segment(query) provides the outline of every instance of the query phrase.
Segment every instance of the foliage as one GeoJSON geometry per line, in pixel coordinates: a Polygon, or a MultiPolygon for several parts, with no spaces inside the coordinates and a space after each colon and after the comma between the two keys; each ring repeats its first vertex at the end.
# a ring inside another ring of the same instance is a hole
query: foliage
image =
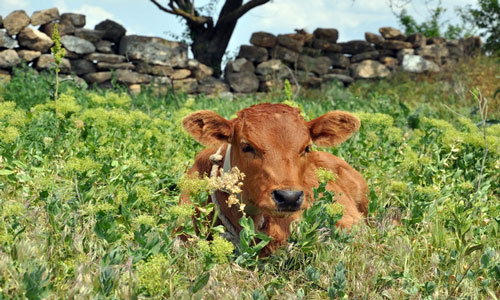
{"type": "Polygon", "coordinates": [[[480,35],[487,38],[484,46],[486,50],[497,55],[500,55],[500,4],[498,0],[477,0],[478,7],[476,8],[469,5],[460,11],[463,18],[480,29],[480,35]]]}
{"type": "MultiPolygon", "coordinates": [[[[289,244],[267,259],[258,258],[258,253],[269,238],[256,231],[251,218],[241,218],[240,244],[234,245],[224,239],[224,229],[213,222],[214,205],[206,201],[211,188],[208,180],[183,177],[202,147],[183,131],[180,124],[183,117],[195,110],[211,109],[228,118],[241,108],[263,101],[282,102],[291,98],[291,93],[285,91],[261,98],[253,96],[226,101],[176,94],[155,95],[147,92],[131,97],[122,90],[87,90],[63,81],[57,114],[51,95],[53,75],[16,72],[10,83],[0,89],[0,299],[57,299],[68,298],[135,299],[140,298],[205,299],[342,299],[362,296],[371,299],[393,299],[500,298],[500,264],[500,125],[491,123],[484,129],[470,90],[477,86],[493,108],[500,97],[492,98],[499,85],[488,68],[499,67],[494,60],[481,57],[469,63],[465,72],[457,71],[448,77],[399,76],[376,82],[359,82],[347,89],[332,85],[321,91],[305,90],[290,103],[299,106],[307,120],[334,109],[354,111],[362,121],[360,131],[339,147],[326,150],[350,162],[368,180],[370,201],[368,221],[346,232],[334,226],[343,211],[334,194],[326,191],[323,183],[315,191],[319,199],[292,228],[289,244]],[[177,204],[181,188],[190,191],[192,204],[177,204]]],[[[324,183],[336,178],[323,169],[318,176],[324,183]]],[[[497,110],[491,109],[487,120],[499,119],[497,110]]]]}
{"type": "Polygon", "coordinates": [[[60,37],[58,29],[58,23],[54,24],[54,25],[52,37],[54,44],[51,48],[51,51],[54,57],[55,63],[56,82],[54,96],[54,100],[57,101],[59,88],[59,77],[60,67],[62,62],[62,58],[66,55],[66,50],[62,47],[60,39],[60,37]]]}

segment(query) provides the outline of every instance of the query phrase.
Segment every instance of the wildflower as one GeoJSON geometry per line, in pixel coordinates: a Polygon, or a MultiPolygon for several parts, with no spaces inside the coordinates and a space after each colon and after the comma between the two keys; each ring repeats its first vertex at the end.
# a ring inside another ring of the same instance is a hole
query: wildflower
{"type": "Polygon", "coordinates": [[[245,205],[239,201],[241,200],[235,195],[240,195],[242,191],[243,181],[245,174],[240,171],[237,167],[233,167],[230,172],[221,172],[220,176],[212,177],[208,179],[211,190],[220,190],[230,194],[227,201],[228,206],[231,207],[232,205],[239,204],[239,210],[243,212],[245,205]]]}
{"type": "Polygon", "coordinates": [[[188,204],[182,204],[180,205],[176,205],[169,207],[168,212],[168,214],[179,219],[189,218],[193,215],[195,211],[193,206],[188,204]]]}
{"type": "Polygon", "coordinates": [[[195,103],[195,99],[191,97],[189,97],[185,103],[184,106],[186,108],[191,108],[193,107],[195,103]]]}
{"type": "Polygon", "coordinates": [[[169,293],[169,288],[170,284],[168,284],[168,280],[175,280],[176,277],[171,276],[171,269],[169,260],[165,256],[161,254],[157,254],[150,257],[146,262],[142,261],[137,264],[137,270],[138,282],[139,286],[147,290],[150,295],[164,295],[169,293]]]}
{"type": "Polygon", "coordinates": [[[78,112],[82,110],[82,108],[76,101],[74,96],[66,94],[62,94],[58,99],[57,108],[57,112],[63,115],[70,113],[78,112]]]}
{"type": "Polygon", "coordinates": [[[53,142],[53,139],[50,137],[44,137],[43,141],[46,147],[50,146],[53,142]]]}
{"type": "Polygon", "coordinates": [[[67,162],[66,164],[66,168],[71,171],[75,171],[80,173],[84,173],[88,171],[100,169],[102,166],[101,164],[94,161],[89,157],[79,158],[75,157],[71,157],[67,162]]]}
{"type": "Polygon", "coordinates": [[[154,226],[156,223],[156,221],[154,217],[149,215],[140,215],[138,216],[132,220],[132,222],[136,227],[140,227],[142,225],[150,226],[154,226]]]}
{"type": "Polygon", "coordinates": [[[26,211],[26,209],[24,205],[18,202],[9,201],[9,202],[4,203],[3,207],[2,208],[1,216],[5,218],[6,217],[19,217],[24,215],[26,211]]]}
{"type": "Polygon", "coordinates": [[[341,204],[337,202],[333,202],[335,203],[329,203],[325,205],[325,210],[327,214],[331,217],[335,218],[336,217],[340,217],[343,215],[344,211],[344,206],[341,204]]]}
{"type": "Polygon", "coordinates": [[[320,183],[327,183],[336,179],[336,174],[334,174],[331,170],[324,168],[319,168],[316,170],[316,174],[320,183]]]}
{"type": "Polygon", "coordinates": [[[78,119],[74,121],[74,124],[75,128],[79,129],[83,129],[85,126],[84,122],[82,120],[78,119]]]}
{"type": "Polygon", "coordinates": [[[374,125],[372,126],[390,127],[392,126],[394,121],[392,117],[388,115],[380,113],[375,113],[359,112],[355,114],[360,118],[360,119],[363,126],[369,126],[374,125]]]}
{"type": "Polygon", "coordinates": [[[392,181],[390,185],[390,190],[396,193],[404,193],[408,192],[408,187],[406,183],[398,181],[392,181]]]}
{"type": "Polygon", "coordinates": [[[209,178],[199,178],[197,173],[193,173],[195,174],[188,174],[182,177],[178,183],[179,188],[183,191],[188,193],[191,195],[196,195],[200,193],[201,192],[206,192],[210,190],[210,183],[208,179],[209,178]]]}
{"type": "Polygon", "coordinates": [[[0,142],[7,143],[13,143],[17,139],[20,134],[19,130],[15,127],[11,126],[7,126],[6,128],[0,128],[0,142]]]}
{"type": "Polygon", "coordinates": [[[210,250],[211,254],[215,257],[215,261],[216,261],[221,264],[229,262],[227,257],[233,253],[234,249],[234,245],[230,242],[219,235],[215,235],[212,241],[210,246],[210,250]]]}

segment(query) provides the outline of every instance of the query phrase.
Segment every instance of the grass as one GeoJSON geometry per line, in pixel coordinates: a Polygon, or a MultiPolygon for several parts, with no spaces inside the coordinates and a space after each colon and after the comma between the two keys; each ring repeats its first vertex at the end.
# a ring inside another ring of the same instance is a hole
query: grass
{"type": "MultiPolygon", "coordinates": [[[[130,97],[120,86],[111,91],[78,88],[70,82],[61,82],[56,112],[53,100],[54,74],[36,75],[28,70],[18,70],[10,83],[0,88],[0,299],[51,299],[74,298],[123,299],[341,299],[500,299],[500,125],[493,122],[484,130],[472,90],[479,89],[491,108],[487,120],[498,120],[498,100],[491,96],[499,86],[499,63],[491,58],[480,57],[443,74],[413,76],[400,74],[390,79],[360,82],[346,89],[333,84],[321,90],[305,90],[294,101],[309,120],[335,108],[354,112],[363,120],[359,133],[337,148],[327,150],[345,159],[363,174],[370,186],[369,220],[348,233],[332,228],[325,198],[295,226],[289,245],[267,259],[255,260],[251,240],[255,233],[248,224],[248,246],[237,248],[217,236],[221,228],[214,228],[200,215],[197,221],[216,237],[208,241],[202,235],[184,243],[175,238],[181,225],[186,232],[192,232],[193,207],[177,205],[181,178],[202,147],[181,130],[180,120],[194,110],[212,109],[228,119],[243,107],[263,101],[280,102],[290,99],[291,91],[274,91],[267,95],[245,96],[232,101],[172,93],[156,95],[152,90],[130,97]]],[[[195,204],[206,200],[205,181],[183,181],[193,189],[195,204]]]]}

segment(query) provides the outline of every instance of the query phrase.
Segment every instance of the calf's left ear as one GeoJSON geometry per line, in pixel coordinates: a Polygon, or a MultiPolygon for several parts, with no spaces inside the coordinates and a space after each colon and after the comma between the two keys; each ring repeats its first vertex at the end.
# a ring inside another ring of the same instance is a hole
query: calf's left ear
{"type": "Polygon", "coordinates": [[[307,122],[313,142],[319,146],[333,146],[338,145],[346,140],[355,132],[360,128],[360,120],[355,116],[349,113],[341,111],[331,111],[323,115],[308,122],[307,122]]]}
{"type": "Polygon", "coordinates": [[[205,146],[217,145],[228,142],[231,138],[233,134],[233,124],[216,113],[211,111],[204,110],[193,113],[184,118],[182,123],[183,127],[192,137],[205,146]]]}

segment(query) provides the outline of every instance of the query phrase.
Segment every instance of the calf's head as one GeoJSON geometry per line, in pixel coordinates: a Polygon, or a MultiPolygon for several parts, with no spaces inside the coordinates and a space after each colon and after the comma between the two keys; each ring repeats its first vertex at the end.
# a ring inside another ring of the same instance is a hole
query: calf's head
{"type": "Polygon", "coordinates": [[[231,155],[231,166],[236,166],[246,175],[244,181],[242,199],[246,204],[252,206],[260,212],[268,216],[285,217],[298,214],[312,203],[312,188],[316,183],[315,169],[311,147],[313,143],[319,146],[332,146],[340,144],[352,135],[361,126],[358,118],[346,112],[338,111],[332,111],[308,122],[302,118],[298,109],[282,104],[270,104],[266,103],[252,106],[240,111],[235,119],[227,120],[212,111],[200,111],[187,116],[183,121],[183,126],[188,133],[203,145],[218,145],[226,143],[232,144],[231,155]]]}

